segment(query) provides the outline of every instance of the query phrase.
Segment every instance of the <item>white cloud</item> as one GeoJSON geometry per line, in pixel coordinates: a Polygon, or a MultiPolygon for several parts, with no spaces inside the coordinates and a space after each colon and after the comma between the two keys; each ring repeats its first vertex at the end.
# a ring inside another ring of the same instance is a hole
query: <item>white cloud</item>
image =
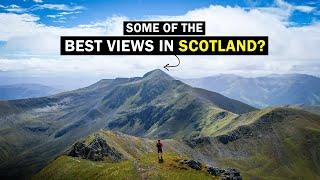
{"type": "Polygon", "coordinates": [[[75,11],[71,12],[62,12],[58,13],[61,15],[65,15],[78,14],[82,12],[79,11],[75,11]]]}
{"type": "Polygon", "coordinates": [[[0,30],[0,41],[7,41],[6,45],[4,48],[5,53],[14,52],[19,52],[23,51],[30,54],[42,53],[40,54],[49,53],[58,54],[57,49],[59,45],[59,36],[64,35],[86,35],[97,34],[101,35],[106,31],[102,28],[88,28],[82,27],[66,28],[50,26],[46,26],[38,22],[39,18],[36,16],[28,14],[20,14],[22,15],[14,14],[0,13],[0,26],[2,27],[0,30]]]}
{"type": "Polygon", "coordinates": [[[3,8],[5,11],[15,13],[22,13],[27,11],[27,9],[26,9],[14,4],[13,4],[6,6],[0,5],[0,8],[3,8]]]}
{"type": "Polygon", "coordinates": [[[54,19],[63,17],[69,15],[82,13],[79,11],[72,11],[70,12],[59,12],[61,13],[47,15],[47,17],[52,18],[54,19]]]}
{"type": "Polygon", "coordinates": [[[23,14],[5,13],[0,13],[0,27],[1,25],[0,34],[0,40],[3,41],[7,41],[10,39],[9,38],[26,36],[34,31],[36,31],[39,29],[44,28],[44,26],[36,22],[40,19],[38,17],[33,15],[27,14],[23,14]]]}
{"type": "Polygon", "coordinates": [[[33,9],[33,10],[44,9],[58,10],[61,11],[74,11],[86,9],[82,6],[73,6],[65,4],[42,4],[40,5],[36,5],[33,9]]]}
{"type": "Polygon", "coordinates": [[[58,17],[61,17],[62,15],[57,14],[55,15],[47,15],[47,17],[51,18],[55,18],[54,19],[58,17]]]}
{"type": "Polygon", "coordinates": [[[308,13],[312,12],[315,8],[316,7],[308,6],[295,6],[286,2],[283,0],[277,0],[275,1],[278,6],[283,9],[290,11],[295,11],[295,10],[303,12],[308,13]]]}
{"type": "Polygon", "coordinates": [[[43,3],[43,1],[41,0],[32,0],[36,3],[43,3]]]}
{"type": "MultiPolygon", "coordinates": [[[[180,16],[165,16],[148,17],[141,20],[206,20],[206,35],[251,35],[269,35],[269,44],[270,56],[181,56],[182,63],[178,68],[172,69],[171,74],[175,76],[183,77],[206,76],[219,73],[234,73],[250,75],[258,75],[272,73],[306,73],[319,75],[320,53],[318,46],[320,42],[320,24],[317,23],[301,27],[289,27],[287,20],[290,15],[282,8],[244,10],[239,7],[210,6],[206,8],[196,9],[180,16]]],[[[26,14],[0,14],[0,37],[0,41],[8,41],[0,53],[0,70],[26,72],[31,74],[60,73],[90,75],[94,74],[106,78],[118,76],[136,76],[155,68],[159,68],[168,63],[176,63],[175,56],[63,56],[59,56],[59,36],[64,35],[122,35],[122,21],[129,18],[115,16],[104,21],[81,25],[76,27],[69,28],[46,26],[38,22],[38,17],[26,14]],[[18,51],[25,55],[11,57],[11,54],[16,55],[18,51]]]]}
{"type": "Polygon", "coordinates": [[[315,8],[316,7],[306,6],[295,6],[295,10],[297,10],[303,12],[308,13],[312,12],[315,8]]]}
{"type": "MultiPolygon", "coordinates": [[[[64,17],[70,15],[74,14],[78,14],[82,12],[81,10],[86,9],[82,6],[71,5],[63,4],[38,4],[27,8],[23,8],[17,5],[13,4],[6,6],[0,4],[0,8],[10,13],[14,13],[19,14],[25,13],[25,14],[29,13],[29,14],[34,12],[35,11],[39,10],[44,9],[56,10],[57,13],[56,14],[52,14],[46,15],[49,19],[50,18],[54,19],[53,22],[65,23],[66,19],[68,18],[64,17]]],[[[35,0],[35,2],[42,3],[42,0],[35,0]]]]}
{"type": "MultiPolygon", "coordinates": [[[[82,6],[75,5],[59,4],[37,4],[33,6],[27,8],[23,8],[17,5],[13,4],[6,6],[0,4],[0,8],[4,9],[5,11],[17,13],[30,12],[43,9],[47,9],[61,11],[66,11],[58,14],[66,15],[71,14],[75,14],[80,13],[80,10],[84,10],[85,8],[82,6]]],[[[41,3],[43,1],[39,0],[35,0],[35,2],[41,3]]]]}

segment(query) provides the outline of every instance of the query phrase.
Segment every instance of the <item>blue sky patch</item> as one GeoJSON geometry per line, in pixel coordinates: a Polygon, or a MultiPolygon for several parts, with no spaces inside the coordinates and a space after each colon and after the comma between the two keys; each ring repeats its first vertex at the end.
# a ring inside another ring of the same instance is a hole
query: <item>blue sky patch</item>
{"type": "Polygon", "coordinates": [[[147,16],[155,16],[160,15],[173,16],[182,15],[193,9],[202,8],[212,5],[216,5],[247,8],[248,9],[260,7],[276,7],[287,8],[292,11],[292,16],[289,18],[290,24],[298,26],[308,25],[308,24],[319,21],[320,17],[320,1],[312,0],[301,1],[299,0],[286,0],[288,1],[278,0],[273,1],[269,0],[264,1],[258,0],[168,0],[156,1],[134,0],[107,0],[83,0],[75,1],[53,0],[44,0],[36,2],[32,0],[18,1],[5,0],[0,2],[0,12],[5,13],[15,13],[19,14],[26,13],[36,15],[40,17],[40,22],[47,25],[71,27],[81,24],[87,24],[102,21],[114,15],[124,16],[135,19],[143,18],[147,16]]]}

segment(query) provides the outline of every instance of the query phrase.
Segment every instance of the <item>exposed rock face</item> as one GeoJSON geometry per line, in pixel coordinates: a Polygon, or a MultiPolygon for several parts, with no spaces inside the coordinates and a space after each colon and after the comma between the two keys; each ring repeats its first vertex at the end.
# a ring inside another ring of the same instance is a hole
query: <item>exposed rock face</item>
{"type": "Polygon", "coordinates": [[[84,159],[87,159],[97,161],[103,161],[107,156],[110,160],[115,161],[119,161],[123,159],[124,159],[123,155],[116,150],[112,147],[109,146],[105,140],[100,137],[96,137],[87,147],[84,143],[85,142],[78,142],[74,144],[68,154],[70,156],[76,157],[80,157],[84,159]]]}
{"type": "Polygon", "coordinates": [[[260,131],[258,132],[271,130],[271,124],[278,122],[284,121],[287,117],[294,116],[294,115],[290,110],[286,109],[279,109],[265,114],[258,119],[257,120],[255,124],[245,126],[241,126],[234,130],[228,134],[217,136],[218,141],[224,144],[235,141],[241,138],[246,138],[256,136],[258,135],[256,133],[258,129],[260,131]]]}
{"type": "Polygon", "coordinates": [[[210,137],[201,137],[197,138],[194,138],[185,140],[185,143],[192,148],[197,147],[203,145],[207,145],[211,143],[210,137]]]}
{"type": "Polygon", "coordinates": [[[215,167],[209,167],[207,170],[208,173],[215,176],[220,176],[224,171],[225,170],[215,167]]]}
{"type": "MultiPolygon", "coordinates": [[[[242,178],[239,171],[235,169],[230,168],[228,169],[223,169],[216,167],[207,167],[207,172],[212,175],[215,176],[221,177],[221,179],[226,180],[242,180],[242,178]]],[[[194,160],[181,160],[180,163],[183,164],[187,165],[191,168],[197,170],[202,170],[203,165],[199,162],[194,160]]]]}
{"type": "Polygon", "coordinates": [[[231,133],[227,135],[225,135],[217,136],[218,140],[222,143],[224,144],[228,144],[228,143],[236,140],[241,138],[242,137],[248,137],[252,136],[252,128],[248,126],[243,126],[239,127],[239,128],[235,130],[231,133]]]}
{"type": "Polygon", "coordinates": [[[201,170],[202,168],[202,164],[200,162],[193,160],[184,160],[180,161],[181,164],[185,164],[192,168],[192,169],[201,170]]]}
{"type": "Polygon", "coordinates": [[[235,169],[223,169],[215,167],[208,167],[207,172],[212,175],[215,176],[219,176],[222,178],[220,179],[227,180],[242,180],[242,178],[240,174],[240,172],[235,169]]]}

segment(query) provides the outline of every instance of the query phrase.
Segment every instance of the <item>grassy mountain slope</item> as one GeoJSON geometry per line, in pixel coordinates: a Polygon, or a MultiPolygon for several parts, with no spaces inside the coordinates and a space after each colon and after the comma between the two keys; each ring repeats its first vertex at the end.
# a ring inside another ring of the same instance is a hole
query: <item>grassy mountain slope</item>
{"type": "Polygon", "coordinates": [[[33,177],[32,179],[114,179],[191,179],[212,179],[214,178],[204,171],[197,171],[179,163],[185,156],[179,155],[179,151],[187,149],[192,152],[192,149],[182,143],[175,140],[164,140],[165,159],[164,163],[158,163],[157,155],[154,151],[155,145],[155,141],[131,136],[120,133],[107,131],[99,131],[99,132],[91,135],[83,141],[87,144],[93,141],[94,138],[101,137],[106,140],[109,145],[124,155],[125,160],[116,163],[106,160],[97,162],[83,159],[76,157],[65,156],[65,155],[59,157],[33,177]]]}
{"type": "Polygon", "coordinates": [[[224,128],[216,132],[216,136],[210,139],[209,143],[200,143],[194,146],[194,148],[215,160],[216,165],[222,165],[231,166],[240,169],[244,177],[272,179],[293,179],[297,178],[304,179],[319,179],[320,175],[320,166],[319,162],[320,156],[320,117],[314,114],[304,111],[287,108],[272,108],[259,111],[252,112],[237,118],[224,128]]]}
{"type": "Polygon", "coordinates": [[[32,173],[40,169],[50,160],[62,152],[75,141],[101,129],[111,129],[125,132],[132,135],[144,137],[182,138],[206,136],[213,132],[205,127],[213,120],[230,119],[241,113],[245,113],[256,109],[248,105],[228,98],[216,93],[193,88],[171,77],[160,70],[153,70],[142,77],[130,78],[119,78],[112,80],[102,80],[88,87],[48,97],[21,100],[5,101],[0,101],[0,149],[1,155],[0,176],[10,176],[14,175],[21,176],[32,173]]]}
{"type": "Polygon", "coordinates": [[[157,163],[157,155],[154,153],[142,156],[140,160],[136,161],[127,160],[119,163],[97,162],[93,162],[86,160],[65,156],[60,157],[33,177],[32,179],[138,179],[171,179],[175,180],[194,179],[203,180],[207,179],[210,180],[219,178],[214,178],[204,171],[197,171],[189,167],[180,165],[178,160],[181,160],[181,157],[171,154],[166,154],[166,161],[162,164],[157,163]]]}
{"type": "MultiPolygon", "coordinates": [[[[175,163],[175,159],[189,158],[198,160],[211,166],[222,167],[231,167],[239,169],[244,179],[320,179],[320,150],[320,116],[305,111],[289,108],[269,108],[267,109],[259,110],[242,115],[230,120],[221,119],[219,124],[227,124],[216,129],[217,124],[212,124],[215,128],[213,135],[209,137],[203,137],[186,140],[178,140],[170,139],[164,140],[164,146],[165,158],[169,160],[163,165],[159,165],[156,161],[155,146],[154,148],[155,141],[143,138],[139,138],[119,133],[115,133],[108,131],[100,131],[86,138],[86,144],[91,141],[97,136],[102,137],[113,147],[126,156],[126,160],[120,163],[98,162],[100,163],[63,156],[54,161],[38,173],[35,177],[36,179],[50,177],[50,174],[57,174],[61,177],[72,177],[77,176],[75,169],[84,163],[87,171],[82,171],[79,173],[95,174],[102,175],[98,177],[111,178],[112,174],[105,173],[104,170],[98,172],[91,170],[93,166],[99,165],[106,169],[116,168],[119,173],[130,168],[129,174],[136,177],[146,176],[150,178],[159,176],[159,174],[168,175],[160,177],[167,179],[174,177],[177,179],[185,178],[185,173],[192,173],[188,176],[196,178],[207,178],[206,174],[201,173],[193,174],[194,171],[187,171],[175,163]],[[135,169],[135,163],[142,167],[142,173],[135,169]],[[124,163],[126,168],[117,168],[124,163]],[[162,168],[168,168],[164,172],[162,168]],[[156,176],[153,172],[159,172],[156,176]],[[82,163],[75,163],[79,161],[82,163]]],[[[93,175],[94,178],[98,176],[93,175]]]]}

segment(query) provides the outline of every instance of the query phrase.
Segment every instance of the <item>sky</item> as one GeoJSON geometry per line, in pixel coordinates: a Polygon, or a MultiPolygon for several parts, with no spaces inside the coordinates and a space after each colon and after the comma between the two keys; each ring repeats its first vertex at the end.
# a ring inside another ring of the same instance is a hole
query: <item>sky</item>
{"type": "Polygon", "coordinates": [[[82,35],[95,36],[122,35],[122,20],[197,20],[206,21],[206,35],[223,36],[242,35],[255,36],[253,35],[269,36],[269,56],[181,56],[181,65],[167,73],[176,77],[185,78],[201,77],[219,74],[234,74],[246,76],[260,76],[270,74],[302,73],[320,76],[320,0],[220,0],[163,0],[159,1],[131,0],[70,0],[66,1],[58,0],[0,0],[0,78],[9,77],[67,77],[71,78],[78,77],[96,80],[106,78],[140,76],[149,71],[157,68],[161,69],[166,63],[175,63],[175,56],[60,56],[59,37],[63,35],[82,35]]]}

